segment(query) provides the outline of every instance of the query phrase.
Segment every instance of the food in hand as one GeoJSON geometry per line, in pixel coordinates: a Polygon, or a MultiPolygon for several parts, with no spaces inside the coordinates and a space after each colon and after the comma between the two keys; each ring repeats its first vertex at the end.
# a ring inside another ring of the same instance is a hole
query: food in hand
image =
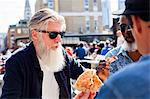
{"type": "Polygon", "coordinates": [[[109,64],[110,64],[118,59],[118,57],[114,56],[112,57],[108,57],[104,60],[109,64]]]}
{"type": "Polygon", "coordinates": [[[96,68],[97,72],[96,72],[99,77],[101,80],[103,82],[108,79],[109,75],[109,68],[110,64],[118,59],[115,55],[114,57],[108,57],[104,60],[100,60],[99,64],[96,68]]]}
{"type": "Polygon", "coordinates": [[[80,91],[86,92],[87,91],[94,92],[98,91],[98,90],[102,85],[103,83],[102,82],[96,74],[96,70],[92,69],[86,69],[78,78],[75,84],[75,88],[80,91]]]}

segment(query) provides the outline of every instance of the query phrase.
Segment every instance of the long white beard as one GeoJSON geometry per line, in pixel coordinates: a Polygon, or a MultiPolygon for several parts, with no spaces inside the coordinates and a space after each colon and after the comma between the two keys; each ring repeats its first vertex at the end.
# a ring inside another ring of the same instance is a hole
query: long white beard
{"type": "Polygon", "coordinates": [[[58,48],[54,50],[46,48],[42,42],[39,42],[38,47],[39,51],[38,55],[40,56],[39,60],[41,68],[42,69],[53,72],[56,72],[62,70],[64,66],[64,58],[62,50],[62,47],[60,43],[58,48]]]}
{"type": "Polygon", "coordinates": [[[125,40],[122,46],[125,51],[133,51],[137,50],[137,46],[135,42],[133,43],[127,43],[125,40]]]}

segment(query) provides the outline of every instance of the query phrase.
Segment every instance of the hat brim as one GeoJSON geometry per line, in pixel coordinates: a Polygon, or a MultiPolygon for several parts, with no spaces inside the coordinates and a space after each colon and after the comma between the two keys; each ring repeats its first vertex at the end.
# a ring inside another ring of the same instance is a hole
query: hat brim
{"type": "Polygon", "coordinates": [[[149,11],[142,10],[138,11],[126,10],[121,14],[119,15],[138,15],[145,14],[149,15],[149,11]]]}

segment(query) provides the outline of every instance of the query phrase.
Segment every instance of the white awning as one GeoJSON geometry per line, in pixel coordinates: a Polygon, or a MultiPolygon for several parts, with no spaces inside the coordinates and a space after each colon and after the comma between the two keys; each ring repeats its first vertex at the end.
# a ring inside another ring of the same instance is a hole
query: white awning
{"type": "Polygon", "coordinates": [[[62,39],[62,44],[79,44],[80,42],[79,37],[66,37],[62,39]]]}

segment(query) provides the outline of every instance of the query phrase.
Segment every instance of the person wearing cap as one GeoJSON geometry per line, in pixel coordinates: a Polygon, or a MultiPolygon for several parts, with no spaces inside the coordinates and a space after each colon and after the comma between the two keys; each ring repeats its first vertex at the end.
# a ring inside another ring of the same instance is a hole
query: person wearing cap
{"type": "Polygon", "coordinates": [[[83,69],[77,61],[70,57],[69,56],[64,49],[61,44],[61,40],[64,32],[66,28],[64,17],[60,15],[56,12],[47,8],[45,8],[36,12],[33,16],[29,22],[29,26],[31,41],[24,49],[19,51],[13,55],[7,60],[5,68],[6,70],[3,80],[4,80],[4,84],[2,88],[2,92],[1,99],[71,99],[71,91],[70,78],[75,79],[83,72],[83,69]]]}
{"type": "MultiPolygon", "coordinates": [[[[150,11],[149,7],[150,1],[148,0],[126,0],[125,3],[125,9],[123,13],[122,14],[127,16],[129,19],[131,25],[129,26],[132,28],[132,32],[136,42],[138,51],[142,54],[142,56],[139,61],[131,64],[127,66],[123,69],[118,72],[117,72],[108,79],[100,89],[98,93],[95,98],[96,99],[149,99],[150,97],[150,41],[149,43],[150,39],[150,11]]],[[[86,93],[86,94],[81,93],[84,94],[81,96],[86,97],[91,97],[91,95],[86,93]]]]}
{"type": "Polygon", "coordinates": [[[120,16],[119,24],[120,26],[120,30],[123,36],[124,40],[125,40],[123,44],[115,48],[114,48],[108,52],[105,56],[105,59],[113,57],[116,57],[116,60],[114,62],[110,63],[109,68],[109,76],[113,74],[119,70],[120,70],[125,67],[129,64],[139,60],[139,59],[141,56],[141,55],[137,49],[137,47],[135,43],[135,40],[133,36],[130,28],[129,27],[129,23],[127,17],[125,15],[121,15],[123,16],[120,16]]]}

